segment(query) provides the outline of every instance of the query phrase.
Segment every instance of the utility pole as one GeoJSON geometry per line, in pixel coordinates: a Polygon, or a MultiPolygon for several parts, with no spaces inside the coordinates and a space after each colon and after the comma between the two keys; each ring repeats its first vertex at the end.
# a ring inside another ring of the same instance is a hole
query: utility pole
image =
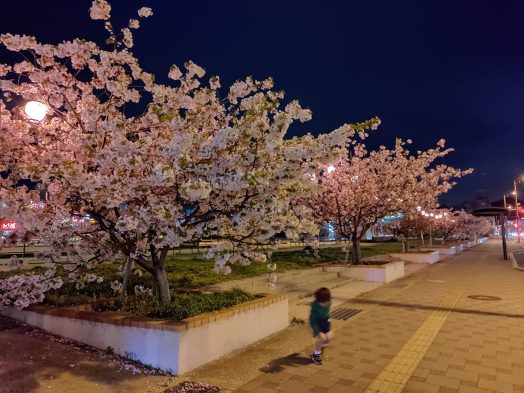
{"type": "Polygon", "coordinates": [[[519,214],[518,196],[517,189],[517,182],[515,178],[514,180],[514,186],[515,204],[516,212],[517,232],[517,240],[519,244],[520,242],[520,233],[519,214]]]}
{"type": "Polygon", "coordinates": [[[501,213],[500,216],[501,230],[501,234],[503,250],[503,256],[504,260],[507,260],[508,259],[507,250],[506,238],[505,223],[505,213],[501,213]]]}

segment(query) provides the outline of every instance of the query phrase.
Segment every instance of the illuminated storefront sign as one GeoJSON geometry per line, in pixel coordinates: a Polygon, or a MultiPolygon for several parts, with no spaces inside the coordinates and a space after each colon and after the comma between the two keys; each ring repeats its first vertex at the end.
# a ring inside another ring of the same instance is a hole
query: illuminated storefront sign
{"type": "Polygon", "coordinates": [[[2,221],[1,224],[1,230],[4,231],[13,231],[17,229],[17,223],[14,221],[2,221]]]}

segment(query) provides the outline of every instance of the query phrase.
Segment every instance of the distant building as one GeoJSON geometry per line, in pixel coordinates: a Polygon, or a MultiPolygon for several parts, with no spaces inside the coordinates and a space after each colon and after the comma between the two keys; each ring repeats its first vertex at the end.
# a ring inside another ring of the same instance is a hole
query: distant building
{"type": "Polygon", "coordinates": [[[492,206],[490,200],[489,195],[487,191],[483,191],[477,193],[472,199],[464,201],[459,207],[458,205],[458,210],[464,210],[468,212],[478,209],[485,208],[492,206]]]}

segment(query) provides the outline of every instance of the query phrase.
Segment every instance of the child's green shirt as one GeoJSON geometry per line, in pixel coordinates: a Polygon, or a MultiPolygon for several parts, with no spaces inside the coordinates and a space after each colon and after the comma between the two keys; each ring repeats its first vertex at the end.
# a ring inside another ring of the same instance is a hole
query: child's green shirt
{"type": "Polygon", "coordinates": [[[331,304],[325,307],[320,305],[315,300],[311,304],[310,319],[309,319],[311,327],[313,331],[313,335],[316,336],[322,331],[325,330],[325,326],[329,325],[328,321],[329,317],[331,304]]]}

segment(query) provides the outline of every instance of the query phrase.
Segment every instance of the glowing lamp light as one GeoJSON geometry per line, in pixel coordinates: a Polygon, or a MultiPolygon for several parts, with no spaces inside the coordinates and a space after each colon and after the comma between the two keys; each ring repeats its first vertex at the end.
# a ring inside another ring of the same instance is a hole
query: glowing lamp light
{"type": "Polygon", "coordinates": [[[327,168],[327,172],[330,173],[334,172],[335,171],[335,167],[333,165],[329,165],[327,168]]]}
{"type": "Polygon", "coordinates": [[[39,122],[43,120],[46,115],[48,110],[47,106],[37,101],[29,101],[25,106],[24,110],[29,119],[35,121],[39,122]]]}
{"type": "Polygon", "coordinates": [[[430,213],[430,216],[433,217],[434,217],[434,213],[430,213]]]}

